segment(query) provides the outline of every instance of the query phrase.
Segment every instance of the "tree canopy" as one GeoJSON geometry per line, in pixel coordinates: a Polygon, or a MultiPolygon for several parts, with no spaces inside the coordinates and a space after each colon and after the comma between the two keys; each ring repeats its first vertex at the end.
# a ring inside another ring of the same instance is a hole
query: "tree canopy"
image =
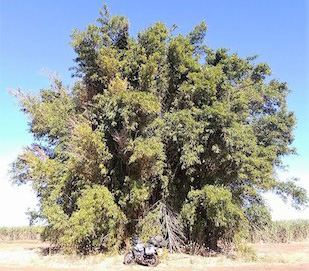
{"type": "Polygon", "coordinates": [[[294,181],[283,182],[276,178],[276,169],[282,166],[282,157],[296,152],[291,146],[296,121],[293,113],[288,110],[286,100],[289,90],[286,83],[270,78],[271,70],[267,64],[255,62],[256,56],[243,58],[223,48],[214,51],[204,43],[207,25],[203,22],[187,34],[177,34],[160,21],[132,37],[129,33],[129,20],[122,16],[111,16],[106,6],[97,20],[82,31],[73,30],[71,45],[76,53],[76,66],[71,69],[76,80],[72,87],[65,87],[60,79],[54,78],[50,89],[42,89],[37,95],[16,91],[22,111],[29,116],[29,128],[36,142],[20,154],[12,167],[13,180],[18,183],[32,183],[40,202],[39,216],[47,220],[46,236],[64,249],[85,253],[119,249],[132,234],[139,233],[146,237],[150,234],[161,233],[166,239],[170,233],[161,227],[155,227],[149,232],[149,225],[163,218],[151,208],[160,201],[174,212],[188,239],[215,249],[220,238],[232,242],[253,215],[255,208],[259,210],[265,207],[262,194],[267,191],[273,191],[284,197],[291,198],[296,207],[307,203],[307,197],[304,189],[297,186],[294,181]]]}

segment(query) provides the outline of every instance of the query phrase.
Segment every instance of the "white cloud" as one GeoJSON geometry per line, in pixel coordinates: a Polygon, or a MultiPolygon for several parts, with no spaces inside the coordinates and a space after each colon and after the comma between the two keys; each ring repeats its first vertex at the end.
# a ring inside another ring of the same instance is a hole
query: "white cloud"
{"type": "MultiPolygon", "coordinates": [[[[272,216],[274,220],[278,220],[301,219],[309,219],[309,209],[308,207],[302,210],[298,211],[294,208],[288,203],[284,203],[281,198],[273,194],[267,193],[265,197],[268,204],[272,210],[272,216]]],[[[295,177],[299,178],[299,182],[296,184],[306,189],[309,194],[309,169],[293,167],[288,172],[278,171],[278,177],[283,181],[290,178],[295,177]]]]}
{"type": "Polygon", "coordinates": [[[0,155],[0,226],[25,226],[29,224],[27,217],[25,213],[28,209],[28,208],[33,209],[38,202],[34,192],[29,185],[17,186],[12,184],[9,180],[8,172],[10,165],[14,160],[21,149],[17,151],[13,151],[9,153],[0,155]]]}

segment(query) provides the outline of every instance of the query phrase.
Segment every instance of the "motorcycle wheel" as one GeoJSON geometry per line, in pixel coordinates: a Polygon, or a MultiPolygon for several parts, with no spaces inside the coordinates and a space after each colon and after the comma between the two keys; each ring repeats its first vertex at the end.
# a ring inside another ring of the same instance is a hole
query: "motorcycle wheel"
{"type": "Polygon", "coordinates": [[[159,263],[159,259],[157,255],[155,254],[153,254],[147,261],[147,265],[150,266],[154,267],[158,265],[159,263]]]}
{"type": "Polygon", "coordinates": [[[130,251],[129,251],[125,254],[124,259],[124,264],[127,265],[132,264],[134,261],[134,256],[132,252],[130,251]]]}

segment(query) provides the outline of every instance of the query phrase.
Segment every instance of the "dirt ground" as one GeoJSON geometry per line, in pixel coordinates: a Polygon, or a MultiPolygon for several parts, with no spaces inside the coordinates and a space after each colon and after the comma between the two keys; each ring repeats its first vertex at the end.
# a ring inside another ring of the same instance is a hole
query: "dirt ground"
{"type": "Polygon", "coordinates": [[[80,271],[89,270],[93,271],[106,270],[115,270],[119,271],[128,270],[132,271],[145,270],[168,271],[176,270],[183,271],[197,270],[216,271],[289,271],[293,270],[302,271],[309,271],[309,242],[285,244],[256,244],[252,245],[255,250],[257,255],[257,259],[251,260],[239,257],[235,259],[231,259],[224,256],[208,257],[202,257],[183,254],[172,254],[162,259],[160,264],[154,268],[145,267],[138,265],[126,266],[122,264],[123,256],[107,257],[103,255],[90,256],[86,257],[70,256],[50,252],[48,248],[49,244],[36,241],[14,241],[0,243],[0,271],[80,271]]]}

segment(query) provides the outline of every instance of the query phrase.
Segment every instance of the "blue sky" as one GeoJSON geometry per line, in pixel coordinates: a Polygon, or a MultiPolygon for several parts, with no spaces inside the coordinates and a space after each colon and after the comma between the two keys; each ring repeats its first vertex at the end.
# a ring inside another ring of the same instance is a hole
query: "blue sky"
{"type": "MultiPolygon", "coordinates": [[[[11,187],[6,174],[9,164],[20,151],[22,147],[31,143],[32,137],[27,130],[27,119],[19,110],[13,98],[8,93],[8,89],[21,87],[28,91],[36,91],[49,85],[47,77],[42,75],[42,68],[57,72],[67,84],[72,84],[71,72],[67,69],[73,65],[74,53],[69,44],[71,29],[76,28],[82,29],[96,18],[100,7],[107,3],[112,14],[126,15],[130,21],[130,32],[134,37],[139,30],[144,29],[157,21],[162,21],[171,27],[175,22],[179,27],[178,32],[186,33],[203,20],[208,24],[206,43],[214,48],[226,47],[244,57],[259,54],[258,62],[266,62],[272,67],[273,77],[287,82],[292,91],[288,99],[289,108],[295,112],[298,120],[294,145],[298,150],[299,155],[283,159],[289,166],[290,172],[279,173],[281,177],[296,176],[301,178],[300,184],[309,190],[309,145],[307,141],[309,129],[309,120],[308,27],[308,5],[305,0],[261,0],[257,1],[229,0],[220,1],[212,0],[193,0],[189,1],[173,0],[164,1],[120,0],[107,1],[87,0],[40,1],[28,0],[0,0],[0,122],[1,126],[0,141],[0,225],[22,225],[27,223],[23,212],[36,203],[35,197],[28,187],[11,187]]],[[[300,213],[282,205],[280,200],[268,195],[269,203],[273,209],[273,215],[275,219],[304,217],[309,219],[309,210],[300,213]]]]}

